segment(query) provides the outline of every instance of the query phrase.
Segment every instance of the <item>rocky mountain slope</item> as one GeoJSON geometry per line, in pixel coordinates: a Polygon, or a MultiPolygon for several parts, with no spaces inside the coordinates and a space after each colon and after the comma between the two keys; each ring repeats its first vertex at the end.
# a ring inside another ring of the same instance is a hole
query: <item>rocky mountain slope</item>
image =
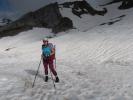
{"type": "Polygon", "coordinates": [[[111,0],[113,1],[106,4],[100,6],[103,6],[101,7],[94,8],[88,1],[84,0],[70,0],[72,1],[67,0],[69,1],[64,1],[60,2],[52,3],[33,12],[30,12],[24,15],[19,19],[15,21],[10,24],[0,28],[0,37],[8,36],[12,36],[24,31],[32,29],[34,27],[41,27],[52,29],[53,34],[54,33],[57,33],[69,30],[70,29],[76,29],[80,31],[85,31],[94,27],[98,25],[102,25],[107,24],[111,25],[113,23],[120,21],[121,19],[110,21],[109,22],[111,16],[114,17],[124,16],[123,14],[119,14],[119,12],[111,15],[110,12],[114,12],[112,8],[108,8],[107,5],[108,5],[120,2],[122,2],[118,4],[118,9],[121,10],[128,9],[133,7],[133,1],[131,0],[111,0]],[[106,23],[105,21],[106,19],[106,23]]]}
{"type": "Polygon", "coordinates": [[[95,15],[99,15],[103,16],[107,13],[107,9],[105,7],[102,11],[94,9],[87,1],[84,0],[82,1],[64,2],[60,4],[56,3],[52,3],[48,5],[33,12],[30,12],[26,14],[19,19],[12,23],[1,28],[0,29],[0,37],[16,35],[17,34],[20,32],[28,30],[33,28],[34,27],[40,27],[51,28],[53,33],[57,33],[63,31],[67,31],[65,30],[72,29],[73,27],[73,22],[71,18],[64,16],[62,16],[62,12],[61,14],[60,9],[65,8],[70,8],[72,13],[77,16],[81,18],[81,15],[89,14],[93,16],[95,15]]]}
{"type": "Polygon", "coordinates": [[[58,73],[61,82],[56,84],[56,89],[54,89],[53,84],[50,73],[49,74],[49,80],[46,84],[43,80],[44,74],[43,65],[41,64],[37,79],[34,88],[32,88],[32,84],[34,80],[41,56],[41,47],[42,43],[41,39],[46,36],[45,35],[50,33],[50,30],[42,28],[40,29],[35,29],[28,31],[23,32],[18,35],[11,37],[5,37],[0,40],[0,100],[133,100],[133,51],[133,14],[132,9],[124,10],[122,11],[118,10],[119,3],[117,4],[107,5],[108,13],[104,16],[92,16],[88,14],[81,15],[82,19],[72,13],[70,8],[62,8],[61,12],[63,16],[66,14],[73,20],[73,24],[77,29],[86,27],[84,28],[88,29],[95,22],[96,27],[90,29],[85,32],[81,32],[77,30],[70,30],[65,34],[57,36],[54,38],[48,40],[56,46],[56,69],[58,73]],[[99,25],[100,22],[104,22],[106,23],[100,26],[99,25]],[[121,21],[113,22],[117,20],[121,21]]]}

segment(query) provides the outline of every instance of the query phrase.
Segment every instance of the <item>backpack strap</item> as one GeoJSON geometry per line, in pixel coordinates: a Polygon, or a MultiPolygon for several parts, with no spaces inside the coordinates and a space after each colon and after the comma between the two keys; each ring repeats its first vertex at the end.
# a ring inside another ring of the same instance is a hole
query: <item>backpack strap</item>
{"type": "Polygon", "coordinates": [[[55,45],[54,45],[51,43],[49,43],[50,49],[51,47],[52,52],[54,52],[51,57],[53,59],[55,59],[55,45]]]}
{"type": "Polygon", "coordinates": [[[54,47],[52,43],[49,43],[48,45],[52,50],[54,47]]]}

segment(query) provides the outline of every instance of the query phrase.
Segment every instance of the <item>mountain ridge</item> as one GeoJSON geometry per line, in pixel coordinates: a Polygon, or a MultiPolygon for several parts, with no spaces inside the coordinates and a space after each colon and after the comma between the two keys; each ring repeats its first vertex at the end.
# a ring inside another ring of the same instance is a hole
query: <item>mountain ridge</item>
{"type": "MultiPolygon", "coordinates": [[[[57,3],[59,2],[54,2],[56,3],[52,3],[33,12],[30,12],[26,14],[19,19],[8,25],[1,28],[0,29],[0,37],[8,36],[12,36],[18,34],[20,32],[32,29],[34,27],[43,27],[52,29],[52,32],[55,33],[61,32],[64,31],[71,29],[73,29],[73,22],[70,18],[66,16],[62,16],[62,13],[60,11],[60,7],[58,6],[62,5],[57,3]]],[[[84,1],[74,1],[72,2],[73,8],[71,8],[73,15],[80,17],[82,16],[80,15],[91,14],[89,15],[93,16],[97,14],[103,16],[107,13],[107,9],[104,8],[103,11],[100,11],[93,8],[87,1],[83,0],[84,1]],[[82,11],[78,11],[78,9],[80,10],[82,11]],[[85,6],[82,6],[83,5],[85,6]]]]}

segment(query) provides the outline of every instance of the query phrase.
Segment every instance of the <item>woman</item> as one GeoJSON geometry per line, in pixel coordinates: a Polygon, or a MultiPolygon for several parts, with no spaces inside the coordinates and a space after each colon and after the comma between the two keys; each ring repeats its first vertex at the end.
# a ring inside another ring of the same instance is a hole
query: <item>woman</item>
{"type": "Polygon", "coordinates": [[[45,73],[45,82],[49,81],[48,80],[48,65],[51,72],[52,72],[55,77],[55,82],[59,82],[59,77],[58,79],[57,73],[54,67],[55,52],[55,49],[53,45],[53,44],[48,42],[48,39],[44,39],[43,41],[42,50],[42,54],[43,62],[45,73]]]}

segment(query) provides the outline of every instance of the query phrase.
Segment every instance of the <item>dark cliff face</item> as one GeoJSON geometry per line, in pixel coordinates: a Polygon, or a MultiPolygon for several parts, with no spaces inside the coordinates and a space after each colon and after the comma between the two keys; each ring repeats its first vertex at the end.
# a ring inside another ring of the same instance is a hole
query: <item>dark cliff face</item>
{"type": "Polygon", "coordinates": [[[122,3],[119,7],[119,9],[124,10],[124,9],[128,9],[133,7],[133,0],[122,0],[122,3]]]}
{"type": "Polygon", "coordinates": [[[51,4],[34,12],[35,13],[34,17],[36,20],[36,22],[42,24],[40,25],[48,28],[52,28],[59,23],[59,22],[62,18],[62,15],[61,15],[59,10],[58,3],[53,3],[55,4],[51,4]]]}
{"type": "Polygon", "coordinates": [[[21,18],[10,24],[0,28],[0,37],[8,36],[12,36],[18,34],[20,32],[28,30],[33,28],[34,27],[38,27],[53,28],[58,25],[58,24],[62,18],[62,15],[61,15],[59,10],[58,3],[52,3],[54,4],[50,4],[34,12],[30,12],[21,17],[21,18]]]}
{"type": "Polygon", "coordinates": [[[73,28],[73,24],[71,19],[62,17],[62,16],[59,10],[58,3],[52,3],[54,4],[50,4],[33,12],[30,12],[21,17],[21,18],[10,24],[1,28],[0,29],[0,37],[9,36],[13,36],[19,33],[20,32],[32,29],[34,27],[40,27],[51,28],[52,30],[52,32],[57,33],[63,31],[65,31],[69,29],[73,28]]]}
{"type": "Polygon", "coordinates": [[[100,15],[104,16],[107,12],[107,9],[105,8],[104,7],[103,11],[99,11],[93,8],[87,1],[83,0],[84,1],[78,1],[70,2],[66,2],[62,4],[59,4],[64,6],[62,7],[68,8],[72,8],[72,13],[77,16],[81,18],[82,18],[81,15],[86,14],[91,14],[92,16],[96,15],[100,15]]]}
{"type": "Polygon", "coordinates": [[[68,30],[73,28],[73,24],[72,20],[66,17],[63,17],[60,21],[52,30],[52,32],[56,33],[68,30]]]}
{"type": "Polygon", "coordinates": [[[48,5],[42,8],[41,8],[38,10],[34,12],[31,12],[23,16],[23,17],[16,21],[16,23],[25,23],[26,25],[38,27],[42,27],[51,28],[58,24],[62,17],[62,15],[61,15],[58,7],[58,3],[55,3],[48,5]]]}

